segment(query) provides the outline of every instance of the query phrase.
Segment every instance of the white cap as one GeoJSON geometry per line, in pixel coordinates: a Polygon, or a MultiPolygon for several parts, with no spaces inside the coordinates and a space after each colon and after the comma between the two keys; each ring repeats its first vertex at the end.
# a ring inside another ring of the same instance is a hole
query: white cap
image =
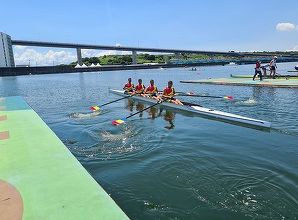
{"type": "Polygon", "coordinates": [[[277,59],[277,56],[274,56],[274,59],[277,59]]]}

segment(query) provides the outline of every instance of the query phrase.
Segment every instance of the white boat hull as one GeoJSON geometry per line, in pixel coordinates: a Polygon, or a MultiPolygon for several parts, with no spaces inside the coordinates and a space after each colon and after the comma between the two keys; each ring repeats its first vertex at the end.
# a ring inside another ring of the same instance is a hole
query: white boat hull
{"type": "MultiPolygon", "coordinates": [[[[269,122],[251,118],[229,113],[224,112],[207,108],[199,106],[193,105],[178,105],[171,103],[167,102],[163,102],[159,105],[179,110],[186,112],[192,113],[203,116],[207,116],[213,118],[224,120],[224,121],[229,122],[240,123],[246,125],[255,126],[263,128],[269,128],[271,127],[271,123],[269,122]]],[[[156,103],[156,100],[152,99],[145,98],[140,96],[132,96],[131,99],[132,99],[153,104],[156,103]]],[[[129,95],[125,94],[123,90],[116,90],[110,89],[110,92],[122,96],[127,96],[129,95]]]]}

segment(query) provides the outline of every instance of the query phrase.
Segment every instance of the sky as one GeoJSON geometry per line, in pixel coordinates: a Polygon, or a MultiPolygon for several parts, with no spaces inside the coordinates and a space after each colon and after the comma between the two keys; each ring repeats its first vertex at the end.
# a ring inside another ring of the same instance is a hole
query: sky
{"type": "MultiPolygon", "coordinates": [[[[226,51],[232,50],[237,51],[273,51],[298,50],[298,0],[251,0],[247,1],[241,0],[158,0],[154,1],[136,0],[89,0],[82,1],[74,0],[70,1],[66,0],[43,0],[9,1],[1,0],[0,31],[8,34],[14,39],[92,44],[184,49],[226,51]]],[[[16,64],[24,64],[31,60],[31,65],[48,65],[62,63],[68,63],[76,60],[75,51],[70,49],[56,49],[14,46],[14,52],[16,64]]],[[[99,56],[105,54],[113,54],[113,51],[83,50],[83,56],[99,56]]]]}

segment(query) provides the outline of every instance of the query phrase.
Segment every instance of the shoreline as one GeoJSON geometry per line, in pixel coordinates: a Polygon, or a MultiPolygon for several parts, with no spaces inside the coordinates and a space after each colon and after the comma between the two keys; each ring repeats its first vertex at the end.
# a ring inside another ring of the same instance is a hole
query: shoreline
{"type": "MultiPolygon", "coordinates": [[[[92,67],[74,68],[70,66],[46,66],[24,67],[6,67],[0,68],[0,77],[9,76],[29,75],[48,74],[66,73],[87,72],[113,71],[124,70],[130,70],[149,69],[172,68],[181,68],[190,67],[207,66],[226,65],[230,63],[230,61],[223,61],[219,62],[212,62],[214,63],[208,62],[195,63],[183,64],[153,64],[155,65],[147,64],[125,65],[109,65],[98,67],[92,67]]],[[[234,62],[238,65],[252,64],[256,61],[246,61],[240,63],[234,62]]],[[[298,62],[298,57],[296,59],[281,61],[278,63],[289,62],[298,62]]]]}

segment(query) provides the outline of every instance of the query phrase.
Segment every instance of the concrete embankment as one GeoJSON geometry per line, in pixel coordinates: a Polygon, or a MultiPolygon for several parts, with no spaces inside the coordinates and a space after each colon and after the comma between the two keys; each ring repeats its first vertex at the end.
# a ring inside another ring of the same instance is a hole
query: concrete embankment
{"type": "MultiPolygon", "coordinates": [[[[148,69],[171,68],[184,67],[199,66],[199,64],[165,64],[147,65],[143,65],[139,64],[141,65],[110,65],[99,67],[76,68],[75,68],[68,66],[49,66],[27,67],[22,67],[4,68],[0,68],[0,76],[9,76],[26,75],[45,74],[65,73],[84,72],[93,72],[106,71],[129,70],[148,69]]],[[[225,62],[223,63],[219,64],[217,63],[212,65],[224,65],[228,63],[229,62],[225,62]]]]}
{"type": "Polygon", "coordinates": [[[67,219],[76,220],[89,219],[87,220],[108,219],[106,220],[129,219],[124,213],[104,190],[89,174],[48,126],[43,121],[33,109],[20,97],[0,97],[0,220],[7,220],[11,219],[18,220],[40,220],[45,219],[65,220],[67,219]]]}
{"type": "MultiPolygon", "coordinates": [[[[224,61],[226,60],[217,61],[213,61],[208,60],[195,63],[178,63],[156,64],[153,65],[149,64],[125,65],[106,65],[99,67],[94,67],[76,68],[69,66],[47,66],[25,67],[10,67],[0,68],[0,76],[12,76],[23,75],[48,74],[63,73],[86,72],[110,71],[125,70],[151,69],[168,68],[175,68],[188,67],[203,66],[222,65],[226,65],[230,63],[230,60],[224,61]]],[[[237,61],[234,63],[240,65],[245,64],[250,64],[255,63],[255,60],[247,60],[243,61],[237,61]]],[[[294,58],[292,59],[281,60],[278,62],[297,62],[298,58],[294,58]]],[[[265,60],[268,62],[271,60],[265,60]]]]}

